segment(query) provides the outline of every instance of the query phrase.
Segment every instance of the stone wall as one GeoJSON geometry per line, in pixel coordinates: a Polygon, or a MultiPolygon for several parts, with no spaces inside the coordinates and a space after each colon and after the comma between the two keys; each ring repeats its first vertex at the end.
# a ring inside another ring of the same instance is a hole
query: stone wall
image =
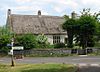
{"type": "MultiPolygon", "coordinates": [[[[36,55],[63,55],[74,54],[78,54],[79,51],[81,53],[79,49],[78,50],[76,49],[77,50],[73,49],[65,49],[61,48],[63,49],[38,49],[26,50],[22,51],[24,50],[20,51],[15,50],[17,51],[14,50],[14,55],[18,54],[29,55],[33,55],[31,54],[36,55]]],[[[100,53],[100,48],[92,48],[92,52],[91,50],[86,50],[86,54],[93,53],[93,52],[98,53],[100,53]]],[[[88,49],[89,49],[89,48],[88,47],[88,49]]]]}
{"type": "Polygon", "coordinates": [[[14,50],[14,55],[20,54],[27,55],[32,55],[30,54],[37,55],[62,55],[63,54],[64,55],[71,54],[71,49],[34,49],[30,50],[26,50],[22,51],[18,50],[14,50]]]}

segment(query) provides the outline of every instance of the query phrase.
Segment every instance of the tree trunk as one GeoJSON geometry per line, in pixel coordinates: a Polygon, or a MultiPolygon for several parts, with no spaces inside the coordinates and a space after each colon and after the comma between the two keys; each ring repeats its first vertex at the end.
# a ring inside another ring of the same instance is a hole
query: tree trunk
{"type": "Polygon", "coordinates": [[[71,30],[67,30],[68,38],[68,47],[72,48],[73,46],[73,32],[71,30]]]}

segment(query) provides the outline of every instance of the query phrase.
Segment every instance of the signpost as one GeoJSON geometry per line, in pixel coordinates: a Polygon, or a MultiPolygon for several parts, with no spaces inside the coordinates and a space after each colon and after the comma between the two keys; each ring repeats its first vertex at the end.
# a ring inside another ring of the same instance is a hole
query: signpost
{"type": "MultiPolygon", "coordinates": [[[[11,64],[12,62],[11,66],[15,66],[14,62],[13,53],[13,49],[11,49],[11,53],[12,51],[11,56],[11,64]]],[[[11,41],[11,47],[13,47],[14,43],[14,38],[12,38],[11,41]]]]}
{"type": "Polygon", "coordinates": [[[11,55],[11,66],[15,66],[14,61],[14,56],[13,58],[14,54],[14,50],[19,50],[19,51],[24,49],[24,47],[22,46],[18,46],[14,47],[14,38],[11,39],[11,44],[8,44],[6,45],[11,47],[11,48],[10,52],[7,53],[11,55]]]}

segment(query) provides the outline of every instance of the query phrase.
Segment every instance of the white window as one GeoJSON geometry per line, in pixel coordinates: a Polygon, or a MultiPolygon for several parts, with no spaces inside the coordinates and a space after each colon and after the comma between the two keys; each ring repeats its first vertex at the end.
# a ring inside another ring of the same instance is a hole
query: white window
{"type": "Polygon", "coordinates": [[[61,43],[60,42],[60,35],[53,35],[53,44],[61,43]]]}

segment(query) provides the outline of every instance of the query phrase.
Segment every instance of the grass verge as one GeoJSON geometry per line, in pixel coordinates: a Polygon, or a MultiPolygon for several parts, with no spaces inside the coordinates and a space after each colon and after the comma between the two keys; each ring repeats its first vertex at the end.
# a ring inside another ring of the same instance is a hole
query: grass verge
{"type": "Polygon", "coordinates": [[[6,65],[0,64],[0,72],[75,72],[77,68],[75,67],[77,66],[65,64],[23,64],[17,65],[14,67],[9,66],[11,65],[6,65]]]}

